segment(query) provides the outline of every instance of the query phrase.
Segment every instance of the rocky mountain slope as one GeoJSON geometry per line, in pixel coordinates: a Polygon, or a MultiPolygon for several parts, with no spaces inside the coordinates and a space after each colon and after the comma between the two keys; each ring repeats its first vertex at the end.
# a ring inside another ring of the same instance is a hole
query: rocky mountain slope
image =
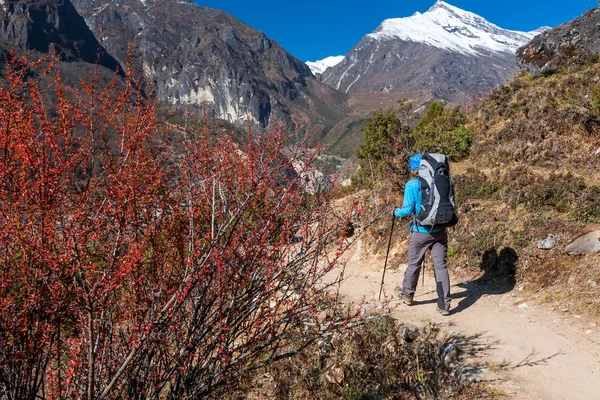
{"type": "Polygon", "coordinates": [[[234,122],[244,121],[248,118],[264,127],[275,119],[291,124],[311,125],[318,132],[339,119],[345,113],[344,98],[316,80],[307,66],[265,35],[222,11],[201,7],[189,0],[73,0],[74,4],[96,35],[103,38],[103,45],[122,63],[126,63],[129,43],[133,67],[144,74],[153,85],[160,99],[172,104],[199,107],[204,102],[210,114],[234,122]]]}
{"type": "Polygon", "coordinates": [[[480,95],[505,82],[516,75],[518,68],[514,55],[515,50],[531,40],[543,29],[530,32],[520,32],[503,29],[474,14],[455,7],[443,1],[437,1],[426,13],[417,13],[410,17],[385,20],[373,33],[366,36],[348,53],[343,61],[323,73],[322,81],[344,92],[397,92],[424,91],[446,100],[464,103],[475,96],[480,95]]]}
{"type": "Polygon", "coordinates": [[[106,53],[94,35],[87,26],[84,20],[77,12],[69,0],[25,0],[21,1],[0,1],[0,46],[5,52],[13,49],[19,52],[36,51],[40,53],[56,52],[64,62],[76,62],[97,63],[114,71],[120,66],[117,60],[110,55],[106,53]]]}
{"type": "Polygon", "coordinates": [[[522,69],[535,76],[554,72],[570,64],[595,61],[600,53],[600,9],[596,8],[574,20],[542,33],[526,45],[518,49],[517,54],[518,63],[522,69]]]}

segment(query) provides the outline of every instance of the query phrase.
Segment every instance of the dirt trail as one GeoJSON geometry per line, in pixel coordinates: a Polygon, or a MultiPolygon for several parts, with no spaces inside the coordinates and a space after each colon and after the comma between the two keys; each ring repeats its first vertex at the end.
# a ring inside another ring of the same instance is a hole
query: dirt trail
{"type": "MultiPolygon", "coordinates": [[[[484,379],[512,399],[544,399],[595,400],[600,399],[600,328],[578,316],[563,312],[552,311],[532,300],[527,300],[525,292],[517,290],[504,291],[500,288],[489,289],[489,285],[477,284],[472,281],[460,282],[451,274],[454,312],[447,318],[436,313],[436,301],[435,284],[432,271],[430,266],[426,273],[424,288],[420,279],[415,298],[416,304],[410,307],[401,303],[394,297],[391,304],[395,306],[394,316],[401,321],[421,325],[431,321],[440,325],[445,331],[461,333],[471,338],[475,346],[482,349],[480,355],[481,359],[494,365],[484,379]]],[[[382,272],[374,270],[373,264],[357,258],[355,252],[355,257],[351,257],[345,271],[346,279],[341,288],[342,294],[352,301],[359,302],[363,297],[368,302],[376,303],[382,272]]],[[[385,289],[389,297],[401,282],[405,266],[401,266],[398,270],[387,270],[385,289]]],[[[376,262],[382,266],[383,262],[376,262]]]]}

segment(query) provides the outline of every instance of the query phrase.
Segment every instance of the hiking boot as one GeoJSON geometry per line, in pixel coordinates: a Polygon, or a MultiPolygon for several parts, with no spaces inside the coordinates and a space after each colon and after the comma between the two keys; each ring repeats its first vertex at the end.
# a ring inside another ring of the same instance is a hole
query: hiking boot
{"type": "Polygon", "coordinates": [[[445,309],[443,309],[438,306],[437,309],[438,312],[443,316],[448,316],[450,315],[450,311],[445,309]]]}
{"type": "Polygon", "coordinates": [[[410,296],[402,292],[400,296],[404,304],[408,305],[409,306],[413,305],[413,298],[410,296]]]}
{"type": "Polygon", "coordinates": [[[397,286],[394,290],[395,294],[404,302],[402,303],[409,305],[409,306],[413,304],[413,300],[412,296],[410,296],[404,293],[401,286],[397,286]]]}

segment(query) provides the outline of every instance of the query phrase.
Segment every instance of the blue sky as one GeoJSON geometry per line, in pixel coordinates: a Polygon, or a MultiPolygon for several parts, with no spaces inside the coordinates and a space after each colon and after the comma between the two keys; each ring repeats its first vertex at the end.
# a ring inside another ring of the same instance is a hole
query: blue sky
{"type": "MultiPolygon", "coordinates": [[[[417,11],[424,12],[434,4],[436,0],[360,0],[302,0],[298,1],[282,0],[195,0],[199,5],[223,10],[250,25],[264,32],[298,58],[304,61],[313,61],[333,55],[345,55],[364,35],[373,31],[384,19],[409,16],[417,11]]],[[[555,26],[581,15],[588,9],[597,5],[597,0],[446,0],[449,4],[478,14],[495,24],[507,29],[530,31],[542,26],[555,26]]]]}

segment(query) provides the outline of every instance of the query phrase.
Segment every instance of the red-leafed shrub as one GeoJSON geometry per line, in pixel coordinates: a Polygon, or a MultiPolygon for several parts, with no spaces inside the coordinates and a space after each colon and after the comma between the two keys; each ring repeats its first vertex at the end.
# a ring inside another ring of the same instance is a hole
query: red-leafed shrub
{"type": "Polygon", "coordinates": [[[116,77],[110,85],[101,88],[97,80],[82,84],[82,89],[65,88],[51,61],[32,62],[14,56],[6,65],[6,81],[0,87],[0,396],[14,399],[53,398],[199,398],[231,377],[291,355],[353,317],[335,306],[325,320],[315,317],[332,297],[322,278],[336,265],[346,242],[339,234],[348,218],[335,212],[326,193],[307,194],[303,189],[305,171],[296,171],[310,166],[308,151],[282,155],[285,137],[278,129],[249,139],[241,146],[228,139],[208,140],[207,132],[188,132],[158,119],[156,101],[142,96],[129,73],[124,82],[116,77]]]}

